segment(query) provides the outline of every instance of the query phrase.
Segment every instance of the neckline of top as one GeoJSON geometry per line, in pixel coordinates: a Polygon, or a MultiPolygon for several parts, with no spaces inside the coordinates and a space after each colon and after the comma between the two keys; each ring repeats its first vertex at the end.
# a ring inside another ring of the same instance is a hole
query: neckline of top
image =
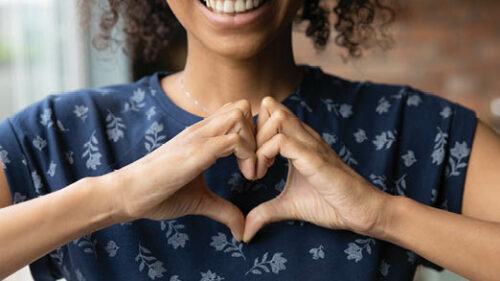
{"type": "MultiPolygon", "coordinates": [[[[159,71],[151,75],[149,85],[157,94],[153,96],[161,106],[165,109],[167,114],[168,114],[178,122],[184,125],[189,126],[202,120],[204,117],[191,113],[180,107],[170,99],[161,86],[161,79],[168,75],[175,73],[174,71],[159,71]]],[[[291,109],[293,97],[298,95],[302,98],[308,93],[305,89],[309,82],[315,75],[312,75],[314,70],[320,70],[318,66],[312,66],[305,64],[299,64],[298,66],[302,69],[303,73],[302,79],[296,89],[280,102],[284,105],[291,109]]],[[[254,121],[255,121],[259,114],[253,115],[254,121]]]]}

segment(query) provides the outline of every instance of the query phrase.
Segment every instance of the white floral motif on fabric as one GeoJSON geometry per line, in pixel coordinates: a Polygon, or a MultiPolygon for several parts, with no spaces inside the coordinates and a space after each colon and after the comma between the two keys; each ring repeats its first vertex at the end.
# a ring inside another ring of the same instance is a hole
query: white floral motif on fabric
{"type": "Polygon", "coordinates": [[[363,251],[364,250],[366,250],[366,253],[370,255],[372,253],[372,249],[371,246],[376,244],[375,240],[373,238],[369,238],[365,239],[357,239],[353,242],[348,243],[348,248],[343,251],[347,254],[347,259],[350,260],[354,260],[356,263],[360,261],[364,258],[363,251]]]}
{"type": "Polygon", "coordinates": [[[231,237],[231,240],[228,240],[225,234],[220,232],[216,235],[211,237],[212,241],[209,245],[213,247],[218,251],[222,251],[225,253],[230,253],[231,256],[236,258],[240,257],[245,260],[246,258],[244,254],[242,249],[243,245],[243,243],[238,242],[233,238],[235,237],[231,237]]]}
{"type": "Polygon", "coordinates": [[[443,132],[441,128],[437,127],[438,132],[435,137],[434,142],[435,142],[434,147],[434,149],[431,155],[433,164],[440,165],[442,164],[445,156],[445,153],[444,148],[447,143],[448,134],[443,132]]]}
{"type": "Polygon", "coordinates": [[[309,252],[312,256],[312,259],[317,260],[326,258],[325,257],[324,249],[323,245],[319,245],[319,246],[315,248],[311,248],[309,251],[309,252]]]}
{"type": "Polygon", "coordinates": [[[139,88],[134,91],[132,97],[130,97],[129,101],[125,103],[123,112],[133,111],[138,112],[144,107],[145,107],[146,103],[144,101],[146,92],[143,89],[139,88]]]}
{"type": "Polygon", "coordinates": [[[208,272],[201,272],[201,277],[200,281],[220,281],[224,280],[224,278],[215,273],[210,270],[206,271],[208,272]]]}
{"type": "Polygon", "coordinates": [[[175,249],[179,248],[179,247],[183,248],[188,240],[189,240],[189,236],[187,234],[180,231],[181,230],[185,228],[185,225],[177,223],[177,221],[175,220],[169,220],[167,221],[161,221],[160,223],[162,232],[166,229],[168,230],[166,232],[167,242],[170,245],[175,249]]]}
{"type": "Polygon", "coordinates": [[[459,169],[464,169],[467,165],[467,163],[461,161],[469,156],[470,150],[465,141],[461,142],[456,141],[454,147],[450,149],[450,155],[448,160],[448,164],[445,170],[447,177],[456,176],[460,175],[459,169]]]}
{"type": "Polygon", "coordinates": [[[114,115],[111,111],[108,110],[108,114],[106,117],[107,126],[107,131],[108,139],[116,143],[117,142],[124,137],[124,130],[126,129],[126,125],[123,123],[123,119],[114,115]]]}
{"type": "Polygon", "coordinates": [[[161,135],[161,131],[162,133],[164,129],[164,126],[160,123],[156,121],[151,124],[151,125],[146,132],[145,139],[146,139],[145,144],[144,144],[147,151],[150,152],[161,146],[161,141],[167,138],[166,137],[165,135],[161,135]]]}
{"type": "Polygon", "coordinates": [[[274,254],[271,259],[268,259],[268,252],[266,252],[259,261],[259,257],[255,258],[253,265],[245,274],[246,275],[250,273],[257,275],[260,275],[264,273],[269,273],[271,272],[275,274],[279,274],[279,272],[286,269],[285,263],[287,262],[287,259],[283,257],[283,253],[279,252],[274,254]]]}
{"type": "Polygon", "coordinates": [[[82,122],[85,122],[88,116],[89,110],[89,109],[87,106],[83,105],[75,105],[73,112],[77,118],[81,119],[82,122]]]}
{"type": "Polygon", "coordinates": [[[1,162],[4,169],[6,169],[8,164],[10,163],[10,160],[8,156],[9,153],[1,146],[0,147],[0,162],[1,162]]]}
{"type": "Polygon", "coordinates": [[[81,158],[87,158],[86,163],[86,165],[87,169],[96,170],[98,166],[102,165],[101,160],[102,154],[101,154],[98,146],[99,142],[95,136],[95,130],[90,137],[90,139],[83,145],[84,151],[81,158]]]}
{"type": "Polygon", "coordinates": [[[139,263],[139,271],[142,272],[147,267],[147,274],[149,278],[153,280],[163,277],[163,275],[167,270],[164,268],[163,263],[153,256],[151,250],[143,246],[139,243],[138,255],[135,257],[135,261],[139,263]]]}

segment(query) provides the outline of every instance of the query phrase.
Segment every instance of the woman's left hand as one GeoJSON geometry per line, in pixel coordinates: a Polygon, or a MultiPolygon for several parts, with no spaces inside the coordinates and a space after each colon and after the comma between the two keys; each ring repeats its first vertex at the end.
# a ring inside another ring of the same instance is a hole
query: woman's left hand
{"type": "Polygon", "coordinates": [[[310,127],[299,119],[285,106],[271,97],[265,97],[262,101],[257,122],[257,133],[256,137],[257,149],[257,178],[262,178],[273,163],[276,155],[280,154],[288,159],[289,166],[286,184],[283,190],[276,198],[258,205],[247,214],[244,232],[243,241],[248,243],[258,230],[268,223],[285,220],[297,220],[306,221],[326,228],[350,230],[361,234],[372,235],[383,228],[385,218],[381,214],[390,195],[379,190],[342,161],[333,149],[323,140],[321,136],[310,127]]]}

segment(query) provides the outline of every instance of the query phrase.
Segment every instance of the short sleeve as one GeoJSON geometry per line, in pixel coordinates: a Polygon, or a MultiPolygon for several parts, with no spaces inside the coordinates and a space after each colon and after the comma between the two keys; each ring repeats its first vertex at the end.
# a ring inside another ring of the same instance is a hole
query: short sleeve
{"type": "Polygon", "coordinates": [[[40,184],[40,177],[36,175],[36,172],[32,173],[28,166],[28,160],[25,154],[17,136],[13,128],[10,118],[7,118],[0,123],[0,158],[7,179],[11,194],[13,203],[16,204],[36,197],[35,192],[35,186],[33,182],[33,179],[37,180],[37,184],[40,184]]]}
{"type": "MultiPolygon", "coordinates": [[[[440,184],[435,195],[437,200],[434,206],[454,213],[461,214],[464,189],[467,170],[471,148],[477,124],[477,115],[474,111],[457,103],[448,101],[449,104],[443,108],[440,114],[443,118],[450,118],[450,125],[447,131],[439,132],[435,138],[435,142],[445,142],[443,153],[444,160],[442,163],[442,172],[440,184]]],[[[425,259],[421,259],[421,264],[439,271],[443,271],[443,268],[425,259]]],[[[435,157],[440,158],[438,150],[434,150],[435,157]]]]}
{"type": "Polygon", "coordinates": [[[462,208],[463,194],[467,170],[471,148],[477,124],[477,117],[474,111],[457,103],[452,103],[453,108],[451,118],[452,118],[451,125],[448,132],[447,148],[445,152],[444,171],[442,178],[440,190],[437,200],[437,204],[441,208],[461,215],[462,208]]]}
{"type": "MultiPolygon", "coordinates": [[[[35,198],[40,195],[43,184],[43,178],[39,172],[35,169],[35,160],[30,157],[29,149],[22,137],[17,134],[16,130],[23,130],[27,128],[22,126],[14,129],[12,117],[3,120],[0,124],[0,158],[2,165],[11,193],[13,205],[15,204],[35,198]]],[[[29,265],[33,276],[36,276],[36,280],[55,280],[62,275],[53,273],[57,272],[48,255],[45,255],[29,265]]]]}

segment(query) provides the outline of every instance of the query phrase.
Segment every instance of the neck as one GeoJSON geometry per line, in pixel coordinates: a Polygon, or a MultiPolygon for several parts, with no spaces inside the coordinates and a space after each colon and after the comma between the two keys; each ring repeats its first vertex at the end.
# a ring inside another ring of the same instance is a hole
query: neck
{"type": "MultiPolygon", "coordinates": [[[[246,99],[251,103],[253,115],[257,113],[263,96],[271,96],[280,101],[284,99],[294,91],[300,82],[301,76],[299,67],[295,64],[292,47],[291,34],[291,32],[283,32],[281,38],[276,38],[255,56],[243,59],[224,57],[209,50],[195,38],[188,34],[188,54],[186,64],[182,74],[186,90],[197,100],[211,112],[215,112],[218,108],[228,102],[234,102],[241,99],[246,99]]],[[[198,108],[195,113],[202,115],[207,115],[198,108]]]]}

